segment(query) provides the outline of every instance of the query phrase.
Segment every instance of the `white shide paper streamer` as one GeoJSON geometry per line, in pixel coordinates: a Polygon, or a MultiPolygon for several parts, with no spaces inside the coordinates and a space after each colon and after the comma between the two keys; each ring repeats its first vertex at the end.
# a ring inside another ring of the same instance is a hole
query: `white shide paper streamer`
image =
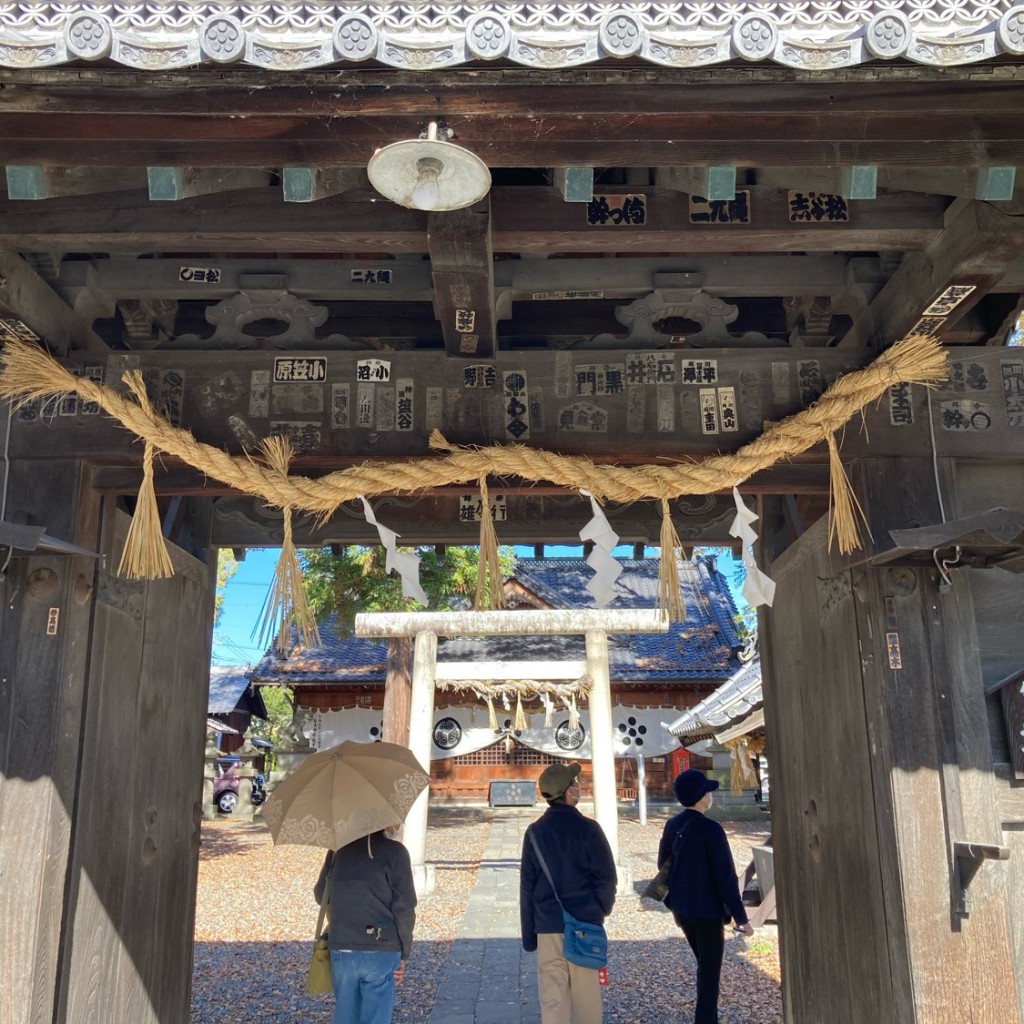
{"type": "Polygon", "coordinates": [[[599,608],[608,604],[614,596],[614,585],[623,568],[611,554],[619,541],[619,537],[611,527],[597,501],[590,492],[581,489],[580,494],[590,499],[593,517],[578,534],[583,542],[592,541],[594,546],[586,560],[588,565],[594,570],[594,576],[586,583],[586,589],[599,608]]]}
{"type": "Polygon", "coordinates": [[[416,555],[397,551],[396,544],[399,535],[394,531],[379,523],[369,503],[363,495],[357,496],[362,504],[366,520],[377,529],[386,553],[386,572],[397,571],[401,577],[403,597],[414,599],[426,607],[428,600],[419,580],[420,558],[416,555]]]}
{"type": "Polygon", "coordinates": [[[751,524],[757,520],[758,516],[746,506],[737,488],[733,486],[733,493],[737,514],[729,531],[731,536],[739,538],[742,545],[742,559],[747,571],[742,591],[744,598],[752,608],[764,604],[770,607],[773,602],[776,584],[757,567],[753,552],[753,546],[758,536],[751,524]]]}

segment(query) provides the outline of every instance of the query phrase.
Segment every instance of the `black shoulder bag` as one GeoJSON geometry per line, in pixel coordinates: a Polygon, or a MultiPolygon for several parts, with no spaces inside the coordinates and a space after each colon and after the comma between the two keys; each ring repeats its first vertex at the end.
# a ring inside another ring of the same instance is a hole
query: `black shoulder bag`
{"type": "Polygon", "coordinates": [[[669,886],[668,881],[674,861],[676,848],[680,837],[692,821],[691,817],[685,821],[674,837],[668,858],[660,865],[657,875],[645,886],[641,894],[644,897],[662,902],[666,899],[669,892],[669,886]]]}

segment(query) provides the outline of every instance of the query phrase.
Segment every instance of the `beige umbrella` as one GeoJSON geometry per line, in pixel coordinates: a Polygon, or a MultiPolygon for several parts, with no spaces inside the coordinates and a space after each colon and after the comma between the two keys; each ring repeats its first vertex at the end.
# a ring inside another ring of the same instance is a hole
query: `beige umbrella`
{"type": "Polygon", "coordinates": [[[429,776],[407,748],[391,743],[346,742],[308,756],[294,772],[274,787],[262,810],[275,842],[307,845],[336,849],[381,829],[402,824],[417,796],[428,786],[429,776]]]}

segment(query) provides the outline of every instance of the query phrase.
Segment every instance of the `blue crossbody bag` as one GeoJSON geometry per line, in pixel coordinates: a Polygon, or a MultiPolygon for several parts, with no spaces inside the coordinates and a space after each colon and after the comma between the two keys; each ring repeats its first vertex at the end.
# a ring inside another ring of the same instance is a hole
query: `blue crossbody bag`
{"type": "Polygon", "coordinates": [[[563,932],[563,956],[569,962],[582,967],[596,970],[607,965],[608,941],[604,926],[578,920],[566,910],[560,898],[545,860],[533,832],[527,833],[532,843],[542,870],[562,911],[564,927],[563,932]]]}

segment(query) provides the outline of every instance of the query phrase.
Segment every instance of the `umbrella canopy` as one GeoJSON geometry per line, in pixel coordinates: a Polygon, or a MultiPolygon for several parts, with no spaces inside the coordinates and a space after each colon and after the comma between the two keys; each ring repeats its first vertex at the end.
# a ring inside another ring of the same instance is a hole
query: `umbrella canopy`
{"type": "Polygon", "coordinates": [[[381,829],[400,824],[404,820],[416,798],[428,785],[430,777],[407,748],[391,743],[362,743],[347,741],[308,756],[292,774],[276,785],[263,807],[263,814],[275,842],[308,845],[336,849],[381,829]]]}

